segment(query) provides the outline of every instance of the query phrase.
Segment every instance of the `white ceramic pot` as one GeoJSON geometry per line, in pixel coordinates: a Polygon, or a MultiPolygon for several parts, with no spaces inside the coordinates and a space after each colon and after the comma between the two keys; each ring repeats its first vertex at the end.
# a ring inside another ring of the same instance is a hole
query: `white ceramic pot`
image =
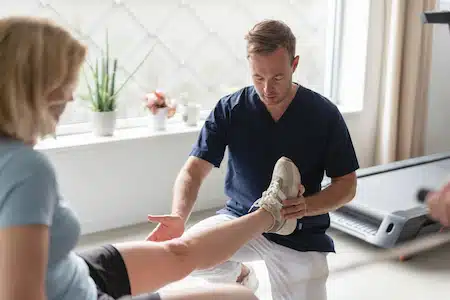
{"type": "Polygon", "coordinates": [[[152,129],[158,131],[162,131],[166,129],[167,118],[168,114],[168,108],[166,107],[164,108],[159,108],[155,114],[150,113],[151,122],[150,124],[152,129]]]}
{"type": "Polygon", "coordinates": [[[186,110],[186,121],[185,121],[188,126],[197,126],[197,125],[199,118],[200,110],[201,106],[197,104],[193,103],[191,103],[187,105],[186,110]]]}
{"type": "Polygon", "coordinates": [[[93,132],[96,136],[112,136],[114,133],[116,125],[116,111],[111,111],[109,112],[93,112],[92,122],[93,132]]]}

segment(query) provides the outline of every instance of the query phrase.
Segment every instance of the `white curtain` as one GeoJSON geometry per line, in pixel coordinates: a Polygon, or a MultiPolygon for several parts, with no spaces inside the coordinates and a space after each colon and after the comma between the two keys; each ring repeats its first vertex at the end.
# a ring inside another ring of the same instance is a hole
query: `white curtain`
{"type": "Polygon", "coordinates": [[[421,12],[432,10],[436,7],[436,0],[375,0],[384,2],[384,22],[385,29],[383,53],[383,65],[380,83],[378,118],[378,123],[376,139],[375,164],[382,164],[394,161],[422,155],[424,150],[424,135],[427,111],[427,99],[430,69],[432,36],[432,24],[422,24],[421,12]]]}

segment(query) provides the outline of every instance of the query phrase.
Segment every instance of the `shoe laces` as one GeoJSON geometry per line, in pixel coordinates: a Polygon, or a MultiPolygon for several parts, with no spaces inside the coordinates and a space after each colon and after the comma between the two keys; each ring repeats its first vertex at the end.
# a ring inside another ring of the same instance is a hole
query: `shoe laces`
{"type": "Polygon", "coordinates": [[[265,203],[273,205],[281,204],[279,200],[279,195],[281,184],[281,183],[279,179],[276,179],[272,180],[267,190],[263,192],[262,197],[263,198],[265,203]]]}
{"type": "Polygon", "coordinates": [[[276,211],[280,209],[282,205],[279,199],[279,196],[281,185],[280,179],[273,179],[270,184],[268,188],[262,193],[262,197],[254,202],[252,206],[250,207],[249,211],[250,211],[255,207],[261,207],[263,206],[267,209],[265,210],[269,209],[270,213],[273,215],[274,219],[277,219],[277,215],[276,211]]]}

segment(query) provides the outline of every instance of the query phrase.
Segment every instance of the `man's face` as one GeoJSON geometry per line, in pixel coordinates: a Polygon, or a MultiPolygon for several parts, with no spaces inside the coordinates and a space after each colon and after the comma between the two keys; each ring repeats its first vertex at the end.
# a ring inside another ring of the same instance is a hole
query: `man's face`
{"type": "Polygon", "coordinates": [[[288,97],[291,90],[292,82],[292,76],[298,64],[298,56],[292,61],[286,49],[280,48],[269,54],[251,54],[249,57],[249,63],[253,82],[258,94],[263,102],[267,105],[276,105],[282,102],[288,97]]]}

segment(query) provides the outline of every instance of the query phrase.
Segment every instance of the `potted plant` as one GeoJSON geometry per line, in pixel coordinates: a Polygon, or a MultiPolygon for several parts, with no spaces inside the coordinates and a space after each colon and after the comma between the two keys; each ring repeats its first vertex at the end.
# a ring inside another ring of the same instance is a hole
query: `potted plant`
{"type": "Polygon", "coordinates": [[[119,88],[116,87],[116,78],[118,59],[110,57],[108,34],[106,34],[106,48],[99,59],[97,58],[94,65],[87,63],[93,81],[93,85],[90,84],[85,72],[85,77],[87,84],[89,95],[83,98],[89,101],[92,112],[92,124],[94,134],[100,136],[109,136],[113,135],[116,125],[117,96],[119,92],[132,75],[131,74],[119,88]]]}
{"type": "Polygon", "coordinates": [[[169,100],[169,99],[165,93],[157,90],[147,94],[145,97],[145,107],[150,111],[150,115],[152,120],[151,124],[154,130],[160,131],[166,129],[166,120],[174,116],[176,111],[176,105],[173,101],[169,100]]]}

